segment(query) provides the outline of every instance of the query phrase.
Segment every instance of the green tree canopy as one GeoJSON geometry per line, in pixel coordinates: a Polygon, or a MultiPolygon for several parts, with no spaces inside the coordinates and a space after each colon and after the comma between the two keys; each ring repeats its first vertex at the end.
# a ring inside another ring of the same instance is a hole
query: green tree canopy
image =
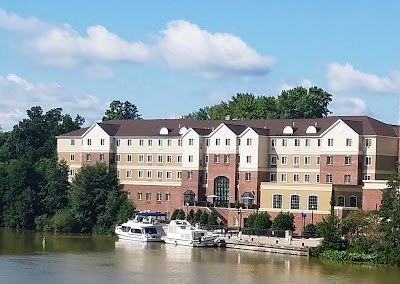
{"type": "Polygon", "coordinates": [[[141,115],[138,110],[137,106],[128,101],[122,102],[117,100],[113,100],[110,104],[109,108],[105,111],[105,115],[102,120],[104,121],[113,120],[134,120],[141,119],[141,115]]]}
{"type": "Polygon", "coordinates": [[[295,230],[294,221],[294,215],[291,213],[286,213],[280,212],[274,219],[272,223],[271,229],[274,230],[289,230],[293,231],[295,230]]]}
{"type": "Polygon", "coordinates": [[[223,101],[218,104],[201,108],[199,110],[183,116],[185,118],[204,120],[208,119],[221,120],[228,116],[232,119],[263,119],[286,118],[319,118],[327,116],[331,113],[327,107],[332,100],[332,95],[320,88],[314,86],[310,88],[298,87],[288,90],[284,90],[277,98],[273,96],[256,96],[250,93],[238,93],[226,102],[223,101]]]}

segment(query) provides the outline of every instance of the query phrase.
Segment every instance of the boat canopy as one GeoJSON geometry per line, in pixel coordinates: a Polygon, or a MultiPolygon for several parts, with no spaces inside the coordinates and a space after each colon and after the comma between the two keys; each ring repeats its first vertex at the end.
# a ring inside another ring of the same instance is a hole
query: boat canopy
{"type": "Polygon", "coordinates": [[[156,212],[139,212],[135,214],[136,216],[151,217],[164,217],[168,215],[166,213],[156,212]]]}

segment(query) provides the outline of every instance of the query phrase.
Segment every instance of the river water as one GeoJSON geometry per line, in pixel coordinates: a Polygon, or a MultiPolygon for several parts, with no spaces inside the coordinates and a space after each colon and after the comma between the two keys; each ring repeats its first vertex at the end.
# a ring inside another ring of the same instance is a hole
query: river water
{"type": "Polygon", "coordinates": [[[48,234],[26,231],[0,230],[0,283],[175,283],[216,283],[220,284],[231,283],[364,283],[400,283],[400,269],[383,266],[373,266],[320,261],[312,258],[214,248],[190,248],[156,243],[152,244],[147,244],[125,241],[117,241],[114,237],[94,236],[64,235],[48,234]],[[42,237],[46,235],[46,246],[42,247],[42,237]]]}

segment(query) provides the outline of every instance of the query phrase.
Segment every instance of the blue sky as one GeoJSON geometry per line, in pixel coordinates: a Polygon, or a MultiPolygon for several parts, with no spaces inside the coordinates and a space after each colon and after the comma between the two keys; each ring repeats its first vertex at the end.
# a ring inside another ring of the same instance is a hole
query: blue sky
{"type": "Polygon", "coordinates": [[[400,39],[398,35],[400,27],[400,1],[385,1],[384,5],[373,1],[303,1],[219,1],[79,1],[34,1],[2,0],[0,5],[0,123],[5,130],[25,116],[25,110],[34,105],[41,105],[45,110],[62,106],[67,113],[83,115],[91,123],[101,118],[111,100],[129,100],[137,105],[144,118],[173,118],[227,99],[239,92],[249,92],[259,95],[278,95],[281,90],[300,85],[307,87],[317,85],[333,94],[333,101],[330,106],[335,115],[353,115],[366,114],[389,123],[397,123],[399,119],[400,73],[400,39]]]}

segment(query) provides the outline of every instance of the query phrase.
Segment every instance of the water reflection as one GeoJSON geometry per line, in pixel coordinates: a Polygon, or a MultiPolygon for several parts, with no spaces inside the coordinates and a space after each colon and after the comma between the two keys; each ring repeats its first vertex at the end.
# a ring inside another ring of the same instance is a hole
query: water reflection
{"type": "Polygon", "coordinates": [[[155,243],[146,243],[116,240],[112,237],[106,237],[46,234],[47,243],[44,250],[41,243],[44,233],[21,231],[0,230],[0,283],[129,283],[216,283],[221,284],[230,283],[366,283],[397,283],[400,276],[400,270],[395,268],[380,266],[353,265],[334,262],[322,262],[316,259],[264,253],[230,250],[215,248],[195,248],[155,243]]]}

